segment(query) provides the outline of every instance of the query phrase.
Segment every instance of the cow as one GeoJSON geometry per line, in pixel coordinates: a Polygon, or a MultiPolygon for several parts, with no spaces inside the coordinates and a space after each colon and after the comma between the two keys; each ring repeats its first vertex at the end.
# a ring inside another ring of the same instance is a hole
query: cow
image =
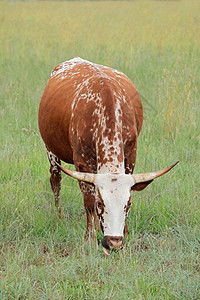
{"type": "Polygon", "coordinates": [[[39,129],[47,150],[48,157],[50,164],[50,181],[59,215],[63,217],[63,212],[60,199],[61,179],[61,170],[68,175],[78,180],[84,199],[84,205],[87,216],[87,223],[86,238],[90,240],[92,236],[96,242],[95,229],[99,224],[104,235],[102,243],[105,255],[109,255],[107,249],[122,249],[124,237],[128,235],[127,218],[131,205],[131,191],[141,191],[156,178],[166,173],[175,166],[177,162],[162,171],[140,174],[133,174],[136,158],[137,140],[142,127],[143,119],[143,108],[139,94],[130,79],[124,74],[112,68],[96,64],[80,58],[76,57],[55,67],[51,73],[39,105],[39,129]],[[68,170],[61,166],[61,161],[75,166],[75,171],[68,170]]]}

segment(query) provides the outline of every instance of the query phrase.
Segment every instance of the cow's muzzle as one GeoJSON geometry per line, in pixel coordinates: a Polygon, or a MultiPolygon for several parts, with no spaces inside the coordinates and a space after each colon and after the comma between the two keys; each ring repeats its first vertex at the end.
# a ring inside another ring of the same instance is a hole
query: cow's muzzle
{"type": "Polygon", "coordinates": [[[123,245],[123,237],[113,236],[104,236],[102,243],[103,247],[110,250],[117,250],[122,249],[123,245]]]}

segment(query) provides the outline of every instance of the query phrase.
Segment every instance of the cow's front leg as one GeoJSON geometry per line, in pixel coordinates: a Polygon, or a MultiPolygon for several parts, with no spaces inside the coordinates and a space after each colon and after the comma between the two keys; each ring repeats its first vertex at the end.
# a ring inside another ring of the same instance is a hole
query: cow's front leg
{"type": "Polygon", "coordinates": [[[65,215],[64,214],[62,208],[60,197],[61,181],[61,171],[56,164],[55,161],[61,164],[61,161],[51,152],[47,150],[47,153],[50,164],[50,174],[51,172],[50,180],[51,186],[54,196],[55,201],[55,205],[58,211],[58,217],[61,218],[65,215]]]}
{"type": "Polygon", "coordinates": [[[95,211],[95,188],[93,185],[85,183],[86,182],[80,182],[80,187],[83,194],[85,211],[86,211],[87,219],[86,239],[91,245],[91,240],[93,240],[94,241],[96,245],[98,245],[97,240],[96,233],[96,229],[98,229],[98,225],[99,223],[98,218],[95,211]]]}

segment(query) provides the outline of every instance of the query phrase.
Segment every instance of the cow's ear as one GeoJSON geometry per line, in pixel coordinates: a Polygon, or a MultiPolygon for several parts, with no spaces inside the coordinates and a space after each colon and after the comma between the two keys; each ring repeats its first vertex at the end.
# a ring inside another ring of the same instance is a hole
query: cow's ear
{"type": "Polygon", "coordinates": [[[136,184],[132,186],[131,190],[134,191],[141,191],[147,187],[153,180],[149,180],[149,181],[137,183],[136,184]]]}

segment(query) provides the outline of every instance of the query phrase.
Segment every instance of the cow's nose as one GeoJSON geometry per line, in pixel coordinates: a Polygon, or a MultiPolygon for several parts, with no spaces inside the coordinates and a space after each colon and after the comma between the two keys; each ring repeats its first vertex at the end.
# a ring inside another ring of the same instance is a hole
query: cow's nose
{"type": "Polygon", "coordinates": [[[123,242],[123,238],[121,237],[113,237],[111,238],[110,239],[110,243],[112,247],[112,248],[117,249],[121,249],[122,247],[123,242]]]}
{"type": "Polygon", "coordinates": [[[104,236],[102,243],[103,246],[108,249],[121,249],[123,245],[123,237],[108,236],[104,236]]]}

